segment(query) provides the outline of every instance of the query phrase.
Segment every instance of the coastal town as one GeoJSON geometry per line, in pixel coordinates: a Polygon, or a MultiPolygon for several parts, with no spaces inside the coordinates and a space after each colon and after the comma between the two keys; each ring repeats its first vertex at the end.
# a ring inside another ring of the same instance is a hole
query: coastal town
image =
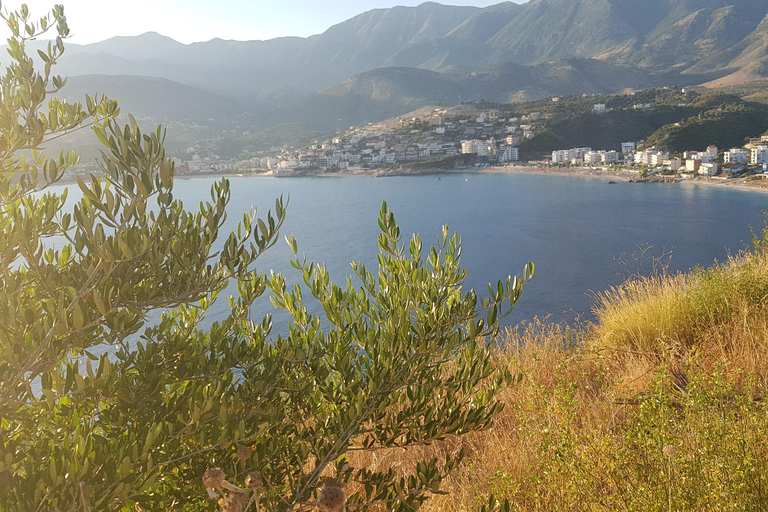
{"type": "Polygon", "coordinates": [[[227,160],[194,156],[190,160],[178,159],[177,164],[180,173],[221,172],[265,173],[280,177],[330,173],[360,174],[403,164],[434,161],[460,155],[472,155],[476,157],[475,164],[481,165],[517,162],[519,158],[519,145],[524,140],[533,137],[536,122],[547,118],[547,114],[533,113],[519,117],[504,117],[501,112],[492,110],[482,111],[471,105],[462,105],[450,108],[423,108],[404,116],[379,123],[353,128],[326,141],[319,141],[305,148],[294,150],[275,148],[270,151],[260,151],[249,159],[227,160]]]}
{"type": "MultiPolygon", "coordinates": [[[[508,112],[479,108],[471,103],[450,107],[426,107],[393,119],[360,127],[354,127],[325,141],[317,141],[305,148],[273,148],[269,151],[256,151],[247,158],[221,159],[210,153],[198,152],[195,146],[185,151],[189,158],[175,158],[180,176],[220,173],[284,177],[318,175],[368,175],[409,174],[443,170],[467,170],[490,167],[531,166],[561,169],[573,168],[630,173],[643,180],[706,177],[722,180],[745,176],[768,177],[768,134],[752,139],[742,147],[721,150],[713,145],[691,149],[680,154],[643,146],[644,141],[628,141],[615,148],[596,149],[585,147],[554,150],[538,159],[520,162],[520,143],[533,137],[550,117],[551,113],[533,112],[519,116],[509,116],[508,112]]],[[[605,103],[596,103],[593,110],[594,115],[602,115],[607,111],[605,103]]],[[[650,109],[653,105],[637,104],[635,109],[650,109]]]]}

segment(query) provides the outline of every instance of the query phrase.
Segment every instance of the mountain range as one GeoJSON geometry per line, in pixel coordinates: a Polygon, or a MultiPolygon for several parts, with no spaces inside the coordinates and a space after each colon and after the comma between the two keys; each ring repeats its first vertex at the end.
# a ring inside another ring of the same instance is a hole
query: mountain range
{"type": "Polygon", "coordinates": [[[505,102],[568,94],[602,94],[661,85],[734,85],[768,76],[768,3],[764,0],[534,0],[524,4],[505,2],[486,8],[450,6],[429,2],[417,6],[371,10],[308,38],[288,37],[262,41],[232,41],[219,39],[185,45],[153,32],[133,37],[117,37],[89,45],[69,44],[58,71],[71,77],[72,89],[104,92],[128,102],[131,110],[139,114],[195,120],[230,117],[248,110],[253,117],[249,125],[258,130],[286,123],[323,124],[330,129],[383,119],[433,102],[453,103],[478,100],[505,102]]]}

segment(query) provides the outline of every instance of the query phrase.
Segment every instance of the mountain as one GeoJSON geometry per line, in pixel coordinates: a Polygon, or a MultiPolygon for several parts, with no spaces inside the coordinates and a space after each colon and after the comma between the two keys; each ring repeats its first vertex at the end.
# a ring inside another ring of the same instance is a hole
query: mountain
{"type": "Polygon", "coordinates": [[[154,32],[132,37],[116,37],[90,45],[69,45],[57,71],[91,92],[105,86],[131,110],[180,119],[224,119],[250,112],[250,118],[243,125],[253,132],[290,123],[285,133],[298,133],[297,126],[311,125],[310,134],[320,126],[341,127],[403,114],[422,105],[483,99],[498,102],[518,101],[557,95],[604,94],[659,85],[734,85],[768,77],[768,2],[762,0],[532,0],[524,4],[504,2],[484,8],[424,3],[418,6],[370,10],[308,38],[286,37],[263,41],[230,41],[220,39],[185,45],[154,32]],[[121,77],[108,83],[104,75],[121,77]]]}
{"type": "Polygon", "coordinates": [[[510,2],[505,2],[484,9],[474,14],[443,37],[424,41],[409,45],[385,62],[386,66],[402,66],[423,68],[435,71],[453,71],[458,70],[471,71],[483,62],[487,64],[496,63],[497,59],[484,60],[483,55],[489,54],[485,43],[524,10],[524,6],[510,2]]]}
{"type": "Polygon", "coordinates": [[[649,68],[657,68],[673,66],[690,67],[704,61],[717,64],[707,70],[719,68],[725,62],[718,56],[741,42],[757,30],[761,20],[768,12],[768,5],[762,0],[614,0],[534,0],[525,5],[525,10],[497,33],[489,42],[495,52],[503,53],[510,60],[525,64],[570,57],[595,58],[611,62],[638,65],[649,68]]]}
{"type": "MultiPolygon", "coordinates": [[[[424,106],[439,103],[456,104],[460,102],[483,101],[502,103],[525,101],[545,97],[577,94],[598,95],[616,94],[626,89],[640,89],[666,84],[669,75],[651,75],[634,67],[620,66],[592,59],[568,59],[527,66],[511,63],[496,64],[472,73],[440,73],[424,69],[405,67],[385,67],[365,72],[303,99],[296,104],[270,112],[267,116],[274,122],[307,122],[340,128],[355,124],[365,124],[400,115],[424,106]]],[[[689,76],[682,78],[698,84],[698,77],[689,76]]]]}
{"type": "Polygon", "coordinates": [[[322,34],[306,38],[288,37],[262,41],[228,41],[216,39],[203,43],[184,45],[154,33],[131,37],[118,37],[88,45],[70,45],[60,63],[61,72],[68,75],[87,74],[130,74],[161,77],[225,94],[250,107],[263,109],[272,107],[276,97],[286,97],[289,102],[335,84],[361,72],[379,67],[407,47],[426,41],[442,38],[482,9],[474,7],[449,6],[428,2],[416,7],[398,7],[372,10],[330,28],[322,34]],[[285,95],[285,87],[291,87],[296,93],[285,95]]]}
{"type": "Polygon", "coordinates": [[[118,99],[122,111],[131,113],[138,117],[144,117],[180,121],[205,121],[212,118],[219,119],[238,116],[243,113],[243,107],[234,100],[206,91],[161,78],[140,76],[83,75],[68,78],[67,84],[58,95],[71,103],[84,100],[86,94],[105,94],[109,97],[118,99]]]}

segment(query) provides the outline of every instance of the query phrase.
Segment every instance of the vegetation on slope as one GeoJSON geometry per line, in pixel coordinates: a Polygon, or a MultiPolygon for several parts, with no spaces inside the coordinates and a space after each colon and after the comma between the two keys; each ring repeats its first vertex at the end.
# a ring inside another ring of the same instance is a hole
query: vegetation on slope
{"type": "Polygon", "coordinates": [[[550,123],[547,128],[532,138],[523,142],[520,147],[525,157],[536,158],[554,150],[575,147],[591,147],[595,149],[619,149],[622,142],[645,140],[661,125],[673,123],[693,111],[688,107],[661,107],[650,111],[634,110],[615,110],[601,115],[590,112],[581,114],[563,120],[550,123]]]}
{"type": "MultiPolygon", "coordinates": [[[[523,142],[520,147],[523,159],[538,158],[554,150],[575,147],[592,147],[596,149],[619,149],[621,142],[646,140],[645,147],[655,147],[678,153],[712,144],[725,148],[741,146],[747,138],[756,136],[768,130],[768,109],[764,104],[746,101],[736,95],[719,92],[703,94],[693,91],[683,93],[680,89],[656,88],[630,94],[589,97],[562,96],[557,102],[542,100],[526,103],[515,107],[516,114],[539,112],[550,114],[550,118],[533,138],[523,142]],[[609,111],[600,115],[593,113],[594,103],[605,103],[609,111]]],[[[754,94],[754,89],[744,89],[743,93],[754,94]]]]}
{"type": "Polygon", "coordinates": [[[741,146],[747,138],[763,133],[768,127],[768,110],[762,105],[740,102],[723,104],[682,120],[678,123],[664,125],[645,141],[647,147],[656,147],[668,150],[674,153],[679,153],[692,149],[698,149],[704,144],[713,144],[722,148],[728,148],[741,146]]]}
{"type": "Polygon", "coordinates": [[[500,500],[507,510],[574,511],[759,510],[768,508],[768,405],[765,401],[768,354],[768,232],[763,232],[752,249],[711,267],[679,275],[659,274],[633,278],[597,297],[595,324],[570,327],[537,320],[507,333],[496,363],[523,375],[522,380],[504,392],[501,399],[506,406],[491,430],[471,436],[469,441],[448,443],[438,449],[450,453],[464,448],[470,455],[448,481],[447,495],[433,498],[426,506],[426,511],[479,510],[490,501],[500,500]]]}

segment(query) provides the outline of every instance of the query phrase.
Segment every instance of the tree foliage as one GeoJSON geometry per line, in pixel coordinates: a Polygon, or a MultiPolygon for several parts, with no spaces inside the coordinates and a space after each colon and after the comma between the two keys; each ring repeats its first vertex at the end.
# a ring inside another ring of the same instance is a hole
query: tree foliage
{"type": "Polygon", "coordinates": [[[124,127],[117,123],[117,104],[103,97],[72,105],[48,97],[66,83],[50,71],[63,51],[68,30],[61,6],[48,16],[31,22],[27,8],[3,15],[12,32],[5,74],[0,79],[0,222],[0,510],[242,510],[248,507],[285,511],[315,506],[324,477],[344,485],[347,506],[383,503],[391,510],[412,510],[440,488],[441,479],[455,467],[462,454],[426,458],[408,468],[371,468],[365,464],[365,453],[426,445],[487,426],[499,408],[493,396],[513,376],[494,368],[487,339],[497,332],[499,320],[513,308],[534,268],[529,263],[522,276],[500,281],[485,300],[462,290],[461,241],[445,227],[435,246],[424,251],[418,235],[403,245],[398,227],[385,202],[381,209],[378,270],[353,263],[357,281],[335,286],[324,267],[309,263],[289,237],[302,285],[290,286],[281,274],[256,272],[254,261],[275,242],[286,214],[282,198],[262,220],[251,210],[232,233],[221,233],[231,188],[225,179],[213,185],[210,200],[191,212],[173,194],[174,165],[164,152],[162,128],[144,134],[132,116],[124,127]],[[78,159],[71,151],[51,161],[40,152],[48,140],[89,125],[103,145],[100,175],[77,180],[83,198],[69,204],[66,189],[51,188],[78,159]],[[267,291],[275,307],[293,318],[282,334],[272,335],[272,318],[253,319],[249,307],[267,291]],[[26,42],[55,26],[58,36],[40,56],[45,66],[40,73],[26,52],[26,42]],[[213,307],[230,309],[225,319],[209,324],[205,316],[213,307]],[[306,292],[323,307],[323,317],[307,312],[306,292]],[[222,293],[230,283],[238,292],[221,305],[222,293]]]}

